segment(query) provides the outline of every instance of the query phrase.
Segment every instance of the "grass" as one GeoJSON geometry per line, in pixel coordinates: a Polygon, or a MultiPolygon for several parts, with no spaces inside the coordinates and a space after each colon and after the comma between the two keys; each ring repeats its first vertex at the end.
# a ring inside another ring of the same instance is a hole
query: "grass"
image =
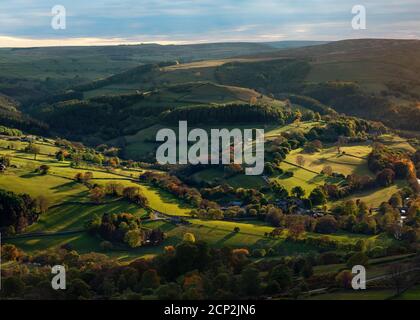
{"type": "Polygon", "coordinates": [[[405,292],[399,297],[398,296],[397,300],[420,300],[420,285],[416,285],[418,286],[415,286],[405,292]]]}
{"type": "Polygon", "coordinates": [[[5,173],[0,175],[0,188],[18,193],[27,193],[33,197],[44,196],[48,198],[51,205],[65,201],[69,201],[80,200],[87,196],[87,188],[82,185],[64,178],[48,175],[43,176],[30,171],[18,169],[19,170],[9,170],[5,173]]]}
{"type": "Polygon", "coordinates": [[[379,207],[380,204],[389,200],[390,197],[395,193],[401,190],[407,186],[407,182],[403,180],[397,180],[395,184],[389,187],[355,193],[348,197],[342,199],[342,200],[330,203],[333,205],[345,201],[353,199],[354,200],[359,199],[364,202],[369,206],[373,208],[379,207]]]}
{"type": "Polygon", "coordinates": [[[297,185],[301,186],[305,191],[307,195],[314,189],[318,186],[322,186],[326,181],[336,182],[336,179],[332,179],[320,174],[315,173],[295,166],[282,161],[280,168],[286,172],[293,172],[293,177],[288,177],[284,175],[285,174],[272,178],[273,179],[279,181],[289,192],[297,185]]]}
{"type": "Polygon", "coordinates": [[[155,209],[168,214],[187,216],[191,208],[183,204],[177,199],[168,193],[155,188],[132,181],[130,177],[124,178],[119,174],[132,174],[132,172],[121,172],[117,173],[109,172],[103,172],[100,168],[79,169],[71,168],[68,162],[59,162],[54,158],[43,155],[38,155],[35,161],[32,155],[9,150],[0,150],[0,154],[9,154],[13,157],[11,161],[13,165],[18,165],[17,169],[9,168],[5,173],[0,175],[0,188],[12,191],[18,193],[27,193],[34,197],[41,195],[45,196],[49,199],[51,204],[55,204],[70,201],[79,201],[88,200],[88,189],[81,184],[77,183],[73,180],[74,176],[79,172],[92,171],[94,176],[93,182],[104,185],[110,181],[120,183],[126,186],[135,186],[140,188],[144,195],[148,198],[150,206],[155,209]],[[49,174],[45,175],[40,175],[34,171],[42,164],[48,164],[51,168],[49,174]]]}
{"type": "MultiPolygon", "coordinates": [[[[143,247],[134,249],[116,248],[105,253],[110,256],[129,261],[141,257],[150,257],[163,252],[164,246],[180,244],[185,233],[193,233],[197,241],[201,240],[206,242],[213,247],[229,246],[235,248],[247,248],[251,250],[255,248],[275,248],[284,254],[293,255],[312,251],[316,252],[317,248],[300,243],[296,243],[285,240],[285,235],[275,239],[265,237],[265,233],[272,231],[273,227],[259,221],[247,222],[236,222],[190,219],[191,225],[179,226],[163,221],[153,221],[145,222],[144,226],[150,228],[159,228],[165,232],[167,237],[163,245],[152,247],[143,247]],[[241,230],[236,233],[232,231],[238,226],[241,230]]],[[[103,252],[100,246],[101,239],[85,233],[80,234],[60,235],[43,237],[37,236],[21,239],[8,240],[26,252],[32,252],[60,246],[64,244],[71,244],[73,248],[79,252],[84,253],[92,251],[103,252]]],[[[45,222],[41,220],[42,226],[50,230],[59,231],[62,220],[69,229],[81,226],[81,221],[95,215],[100,210],[93,207],[70,208],[63,207],[45,217],[45,222]]],[[[369,236],[342,233],[328,236],[332,239],[346,243],[355,243],[359,238],[369,239],[369,236]]],[[[30,231],[44,230],[41,226],[33,225],[30,231]]],[[[308,233],[307,237],[320,237],[323,235],[308,233]]],[[[133,208],[132,212],[141,216],[142,212],[138,212],[133,208]]],[[[107,205],[102,208],[109,211],[111,207],[107,205]]],[[[114,207],[116,213],[122,208],[114,207]]],[[[123,205],[120,203],[115,206],[123,205]]]]}
{"type": "MultiPolygon", "coordinates": [[[[25,149],[25,147],[27,147],[29,143],[28,142],[20,141],[16,141],[0,140],[0,148],[5,148],[17,151],[21,151],[25,149]]],[[[40,148],[40,153],[43,154],[49,154],[53,155],[58,151],[61,149],[51,143],[45,142],[35,141],[34,144],[40,148]]]]}
{"type": "Polygon", "coordinates": [[[261,187],[265,185],[265,183],[261,176],[248,176],[244,174],[239,174],[232,177],[226,178],[224,176],[223,170],[219,168],[210,168],[198,172],[193,175],[193,178],[198,182],[210,182],[225,183],[235,188],[255,188],[259,189],[261,187]]]}
{"type": "Polygon", "coordinates": [[[289,124],[284,126],[270,128],[270,129],[266,130],[265,135],[266,138],[271,138],[277,136],[282,133],[284,132],[298,130],[298,131],[307,132],[314,127],[318,126],[322,126],[325,124],[321,122],[312,121],[308,121],[306,122],[302,122],[289,124]]]}
{"type": "Polygon", "coordinates": [[[399,151],[413,153],[417,150],[407,142],[407,140],[401,137],[394,135],[388,134],[384,134],[379,137],[379,141],[383,144],[387,146],[392,149],[399,151]]]}
{"type": "Polygon", "coordinates": [[[66,204],[52,208],[45,214],[41,215],[40,219],[34,224],[29,227],[25,232],[56,232],[72,230],[83,229],[86,222],[96,216],[100,217],[105,213],[119,213],[123,212],[127,213],[131,213],[139,217],[143,216],[147,213],[145,209],[141,208],[122,200],[110,203],[97,205],[87,204],[66,204]]]}
{"type": "MultiPolygon", "coordinates": [[[[165,128],[171,129],[178,133],[179,128],[175,126],[154,125],[140,130],[136,133],[137,134],[124,136],[125,143],[124,152],[125,157],[132,159],[138,159],[147,155],[151,157],[155,157],[155,151],[160,144],[155,142],[157,133],[160,129],[165,128]]],[[[255,124],[244,124],[226,125],[222,124],[210,126],[211,125],[203,125],[199,128],[206,130],[209,134],[211,129],[220,129],[225,128],[230,130],[236,128],[243,130],[246,129],[263,129],[267,133],[277,129],[284,128],[276,125],[266,125],[257,123],[255,124]]],[[[197,127],[192,127],[192,126],[188,128],[188,132],[197,127]]],[[[117,141],[110,141],[111,144],[117,141]]]]}
{"type": "Polygon", "coordinates": [[[311,154],[303,153],[301,149],[294,150],[286,157],[286,161],[296,164],[297,162],[296,158],[299,156],[303,157],[305,162],[303,167],[317,172],[321,172],[325,166],[331,166],[333,172],[340,173],[346,175],[353,174],[373,176],[368,167],[366,158],[371,151],[371,147],[367,145],[353,145],[351,146],[347,146],[341,147],[341,151],[346,153],[344,154],[339,154],[336,147],[327,147],[318,152],[311,154]]]}

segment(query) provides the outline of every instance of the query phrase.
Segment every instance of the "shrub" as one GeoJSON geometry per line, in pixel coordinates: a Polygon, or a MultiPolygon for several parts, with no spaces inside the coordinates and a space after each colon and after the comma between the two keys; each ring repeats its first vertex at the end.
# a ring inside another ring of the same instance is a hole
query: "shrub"
{"type": "Polygon", "coordinates": [[[365,253],[361,252],[357,252],[347,261],[346,265],[350,268],[355,267],[353,266],[360,265],[365,267],[368,265],[369,259],[367,255],[365,253]]]}
{"type": "Polygon", "coordinates": [[[266,250],[264,249],[254,249],[252,252],[252,256],[256,258],[261,258],[266,256],[266,250]]]}

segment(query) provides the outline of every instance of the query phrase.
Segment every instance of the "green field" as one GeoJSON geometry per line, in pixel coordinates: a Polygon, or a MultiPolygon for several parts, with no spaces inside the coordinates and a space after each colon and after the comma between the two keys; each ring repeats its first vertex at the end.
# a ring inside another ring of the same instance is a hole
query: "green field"
{"type": "Polygon", "coordinates": [[[368,204],[368,206],[373,208],[378,207],[381,203],[390,199],[392,195],[401,190],[408,185],[406,181],[402,180],[397,180],[395,184],[391,186],[386,188],[382,188],[368,191],[356,193],[337,202],[340,202],[352,199],[359,199],[364,202],[368,204]]]}
{"type": "Polygon", "coordinates": [[[420,285],[418,285],[416,286],[411,288],[404,292],[401,296],[396,299],[401,300],[420,300],[420,285]]]}
{"type": "MultiPolygon", "coordinates": [[[[132,135],[124,136],[125,147],[124,148],[124,156],[133,159],[137,159],[146,155],[153,157],[155,157],[155,151],[159,145],[156,141],[156,135],[159,130],[163,128],[173,129],[177,134],[179,128],[174,126],[155,125],[139,130],[136,134],[132,135]]],[[[264,129],[267,137],[267,132],[272,136],[276,136],[283,130],[289,130],[294,128],[294,125],[286,126],[281,126],[270,124],[268,125],[255,123],[257,124],[242,124],[230,125],[216,124],[212,126],[208,125],[203,125],[199,127],[204,130],[206,130],[209,134],[211,129],[221,129],[225,128],[230,130],[236,128],[243,130],[246,129],[264,129]]],[[[196,128],[196,127],[192,126],[188,128],[188,132],[196,128]]],[[[112,145],[112,144],[117,142],[117,140],[112,140],[108,143],[112,145]]],[[[315,125],[315,123],[308,123],[307,126],[311,127],[315,125]]]]}
{"type": "MultiPolygon", "coordinates": [[[[18,193],[27,193],[34,197],[42,195],[47,197],[50,201],[50,204],[62,203],[68,201],[88,201],[88,189],[83,185],[75,182],[73,179],[78,172],[92,171],[94,177],[93,182],[104,185],[110,181],[120,183],[126,186],[134,186],[139,187],[149,201],[150,206],[154,209],[168,214],[179,215],[186,215],[192,209],[182,204],[168,193],[152,187],[135,182],[129,175],[134,175],[133,171],[127,171],[121,170],[114,172],[104,172],[103,169],[94,168],[80,169],[71,168],[68,162],[58,162],[55,158],[43,155],[38,155],[36,161],[32,155],[11,150],[1,149],[0,154],[9,154],[12,158],[12,165],[16,165],[17,169],[10,168],[4,173],[0,175],[0,187],[18,193]],[[51,168],[49,174],[45,175],[40,175],[34,171],[42,164],[48,164],[51,168]]],[[[140,174],[135,172],[135,178],[140,174]]]]}
{"type": "Polygon", "coordinates": [[[254,188],[258,189],[266,184],[264,180],[263,180],[261,176],[248,176],[244,174],[239,174],[232,177],[226,178],[224,176],[223,170],[218,168],[209,168],[195,173],[192,177],[198,182],[221,183],[225,183],[235,188],[254,188]]]}
{"type": "Polygon", "coordinates": [[[307,195],[314,189],[319,186],[323,186],[326,181],[333,183],[340,182],[336,179],[330,178],[320,174],[286,163],[287,162],[282,162],[280,166],[281,169],[288,172],[294,172],[292,177],[282,175],[272,178],[273,179],[278,181],[282,185],[290,192],[295,186],[300,185],[305,191],[307,195]]]}
{"type": "MultiPolygon", "coordinates": [[[[146,222],[144,226],[150,228],[159,227],[167,234],[167,238],[162,246],[140,248],[128,250],[124,248],[118,248],[105,252],[108,255],[117,257],[121,259],[131,259],[142,256],[148,256],[161,253],[164,246],[177,244],[181,242],[185,233],[194,233],[196,240],[204,240],[214,247],[230,246],[237,248],[276,248],[284,254],[294,254],[318,250],[316,248],[303,244],[285,241],[286,234],[275,239],[265,237],[265,233],[271,232],[274,228],[258,221],[246,222],[237,222],[191,219],[191,225],[184,226],[162,221],[154,221],[146,222]],[[234,227],[239,227],[240,231],[234,233],[234,227]]],[[[116,203],[98,206],[64,206],[51,211],[37,223],[30,227],[30,231],[34,232],[41,231],[60,231],[73,230],[82,227],[82,222],[79,218],[81,211],[84,219],[101,213],[103,208],[107,212],[117,212],[121,209],[141,216],[144,212],[121,202],[116,203]]],[[[101,253],[100,245],[101,239],[85,233],[78,234],[42,236],[32,236],[28,238],[9,240],[8,242],[15,244],[27,252],[31,252],[60,246],[64,244],[71,244],[74,249],[81,252],[88,252],[97,250],[101,253]]],[[[366,240],[374,246],[390,240],[375,236],[368,236],[345,233],[339,233],[334,235],[329,235],[330,238],[344,244],[349,243],[354,243],[361,238],[366,240]]],[[[318,238],[323,235],[312,233],[307,233],[308,237],[318,238]]]]}
{"type": "Polygon", "coordinates": [[[351,146],[347,146],[341,147],[341,152],[345,152],[345,154],[339,153],[337,151],[337,147],[334,146],[325,148],[320,151],[313,154],[304,153],[301,149],[294,150],[286,157],[286,161],[297,164],[296,158],[299,156],[303,157],[304,161],[303,167],[312,171],[321,172],[325,166],[330,166],[335,173],[340,173],[346,176],[350,174],[365,175],[373,176],[367,165],[367,156],[371,151],[371,147],[367,145],[353,145],[351,146]]]}

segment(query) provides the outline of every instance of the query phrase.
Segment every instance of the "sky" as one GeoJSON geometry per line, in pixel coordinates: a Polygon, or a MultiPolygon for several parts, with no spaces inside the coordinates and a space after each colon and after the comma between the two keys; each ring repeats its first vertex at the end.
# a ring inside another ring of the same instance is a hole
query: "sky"
{"type": "Polygon", "coordinates": [[[242,41],[264,42],[290,40],[321,40],[325,41],[355,38],[389,38],[420,39],[420,0],[262,0],[258,1],[242,0],[20,0],[8,1],[2,0],[0,4],[0,47],[22,47],[60,45],[94,45],[147,43],[154,42],[164,44],[242,41]],[[366,9],[366,30],[354,30],[351,23],[354,16],[351,9],[356,5],[363,5],[366,9]],[[66,11],[66,29],[54,29],[51,24],[53,17],[52,8],[57,5],[62,5],[66,11]]]}

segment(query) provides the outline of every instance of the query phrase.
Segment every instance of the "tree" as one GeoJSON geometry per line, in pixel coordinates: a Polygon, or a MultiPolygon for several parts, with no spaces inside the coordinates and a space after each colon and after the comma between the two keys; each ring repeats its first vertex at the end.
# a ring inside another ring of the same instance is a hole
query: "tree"
{"type": "Polygon", "coordinates": [[[0,228],[5,227],[13,227],[16,232],[21,232],[29,225],[33,224],[38,219],[39,213],[36,207],[36,201],[26,194],[17,195],[12,192],[0,189],[0,228]]]}
{"type": "Polygon", "coordinates": [[[395,172],[391,169],[389,169],[387,168],[378,173],[376,179],[377,184],[383,187],[388,187],[394,183],[395,177],[395,172]]]}
{"type": "Polygon", "coordinates": [[[245,295],[249,295],[251,296],[256,295],[259,293],[261,280],[260,282],[260,280],[259,271],[254,267],[249,266],[242,271],[240,279],[242,289],[245,294],[245,295]]]}
{"type": "Polygon", "coordinates": [[[74,178],[77,182],[82,183],[83,181],[83,173],[79,172],[78,174],[77,172],[74,178]]]}
{"type": "Polygon", "coordinates": [[[123,193],[124,187],[121,183],[111,182],[110,182],[105,185],[105,187],[106,193],[113,196],[117,197],[121,197],[123,193]]]}
{"type": "Polygon", "coordinates": [[[160,283],[160,278],[158,275],[157,271],[154,269],[151,269],[147,270],[143,273],[141,281],[141,284],[143,288],[150,288],[155,289],[159,287],[160,283]]]}
{"type": "Polygon", "coordinates": [[[389,270],[390,279],[395,289],[396,293],[396,295],[400,295],[403,288],[404,288],[406,281],[406,270],[405,270],[403,265],[399,263],[394,263],[396,264],[392,264],[389,270]]]}
{"type": "Polygon", "coordinates": [[[333,170],[331,166],[325,166],[322,170],[322,172],[323,174],[328,176],[332,176],[333,172],[333,170]]]}
{"type": "Polygon", "coordinates": [[[1,248],[1,259],[4,261],[15,261],[19,258],[21,254],[16,246],[11,244],[3,244],[1,248]]]}
{"type": "Polygon", "coordinates": [[[292,225],[288,227],[289,233],[289,237],[294,240],[298,240],[303,233],[304,235],[305,229],[305,227],[303,221],[297,221],[292,224],[292,225]]]}
{"type": "Polygon", "coordinates": [[[312,264],[311,265],[310,261],[306,261],[306,262],[302,270],[302,274],[304,278],[310,278],[313,274],[314,272],[312,264]]]}
{"type": "Polygon", "coordinates": [[[338,224],[335,218],[331,215],[327,215],[318,219],[316,225],[315,230],[317,233],[328,234],[334,233],[337,232],[338,228],[338,224]]]}
{"type": "Polygon", "coordinates": [[[36,160],[37,156],[40,152],[40,147],[31,142],[25,149],[25,152],[30,153],[34,155],[34,160],[36,160]]]}
{"type": "Polygon", "coordinates": [[[6,167],[10,167],[11,163],[11,159],[9,155],[3,155],[5,156],[0,156],[0,164],[4,165],[6,167]]]}
{"type": "Polygon", "coordinates": [[[319,187],[318,187],[314,189],[309,196],[309,198],[314,206],[322,205],[326,203],[327,202],[327,198],[325,193],[323,189],[319,187]]]}
{"type": "Polygon", "coordinates": [[[355,245],[355,251],[362,252],[366,252],[367,247],[366,242],[362,239],[361,239],[357,241],[355,245]]]}
{"type": "Polygon", "coordinates": [[[195,237],[193,233],[185,233],[183,237],[183,240],[184,242],[195,243],[196,239],[195,241],[195,237]]]}
{"type": "Polygon", "coordinates": [[[299,198],[299,199],[305,196],[305,190],[300,186],[294,186],[296,187],[292,188],[291,193],[293,195],[297,198],[299,198]]]}
{"type": "Polygon", "coordinates": [[[159,300],[180,300],[181,290],[180,286],[176,283],[173,283],[173,282],[168,284],[162,285],[157,289],[156,293],[159,300]]]}
{"type": "Polygon", "coordinates": [[[124,241],[129,247],[134,248],[141,246],[142,242],[141,230],[130,230],[128,231],[127,231],[124,237],[124,241]]]}
{"type": "Polygon", "coordinates": [[[84,281],[81,279],[77,278],[69,284],[69,288],[68,295],[70,299],[88,299],[91,297],[90,288],[88,284],[84,281]]]}
{"type": "Polygon", "coordinates": [[[105,192],[102,186],[97,186],[93,188],[89,191],[90,193],[90,199],[95,202],[98,203],[100,203],[103,199],[105,196],[105,192]]]}
{"type": "Polygon", "coordinates": [[[93,178],[93,173],[91,172],[85,172],[83,176],[83,182],[86,184],[90,182],[93,178]]]}
{"type": "Polygon", "coordinates": [[[270,280],[275,281],[277,282],[282,290],[285,290],[289,288],[292,283],[292,270],[285,265],[281,264],[272,269],[270,273],[270,280]]]}
{"type": "Polygon", "coordinates": [[[140,189],[137,187],[127,187],[123,189],[123,194],[124,198],[125,198],[131,201],[135,198],[136,195],[140,193],[140,189]]]}
{"type": "Polygon", "coordinates": [[[401,195],[402,194],[398,192],[394,194],[393,194],[389,200],[389,203],[392,207],[396,208],[404,206],[403,205],[403,200],[401,195]]]}
{"type": "Polygon", "coordinates": [[[296,158],[296,162],[299,166],[303,167],[304,166],[306,161],[304,157],[302,155],[298,155],[296,158]]]}
{"type": "Polygon", "coordinates": [[[335,280],[338,286],[342,288],[347,289],[351,288],[351,285],[353,277],[352,273],[348,270],[342,270],[335,278],[335,280]]]}
{"type": "Polygon", "coordinates": [[[38,169],[38,171],[41,175],[45,175],[48,174],[49,170],[50,170],[50,166],[43,164],[45,165],[41,165],[38,169]]]}
{"type": "Polygon", "coordinates": [[[6,297],[20,297],[23,293],[25,288],[25,284],[20,278],[16,276],[6,278],[3,282],[2,289],[2,291],[6,297]]]}
{"type": "Polygon", "coordinates": [[[347,267],[352,268],[357,265],[360,265],[366,267],[368,266],[369,259],[368,257],[365,253],[361,252],[357,252],[348,259],[347,264],[346,262],[347,267]]]}
{"type": "Polygon", "coordinates": [[[42,195],[41,195],[36,198],[36,200],[37,206],[40,213],[44,214],[48,211],[49,207],[49,199],[46,197],[42,195]]]}
{"type": "Polygon", "coordinates": [[[104,251],[109,251],[113,249],[113,244],[109,241],[102,241],[100,244],[101,249],[104,251]]]}

